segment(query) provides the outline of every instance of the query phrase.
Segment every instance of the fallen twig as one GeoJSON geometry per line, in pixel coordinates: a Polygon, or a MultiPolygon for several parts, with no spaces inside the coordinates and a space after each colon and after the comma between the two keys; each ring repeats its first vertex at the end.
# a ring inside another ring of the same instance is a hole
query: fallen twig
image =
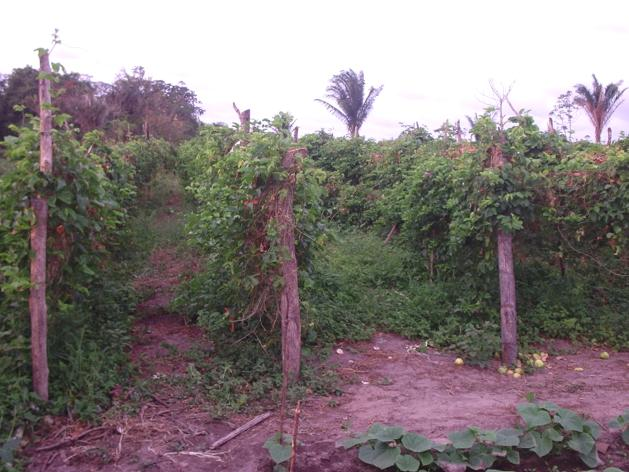
{"type": "Polygon", "coordinates": [[[167,457],[171,455],[185,455],[214,460],[221,462],[224,460],[220,456],[226,454],[221,452],[217,453],[207,452],[199,451],[201,452],[191,451],[181,451],[177,452],[171,452],[162,454],[167,457]]]}
{"type": "Polygon", "coordinates": [[[71,444],[84,437],[94,432],[104,430],[110,429],[110,426],[102,426],[89,429],[72,438],[66,439],[47,446],[43,446],[34,450],[37,452],[43,452],[48,451],[71,444]]]}
{"type": "Polygon", "coordinates": [[[217,448],[244,432],[250,429],[265,420],[272,416],[272,412],[266,412],[254,418],[248,422],[238,428],[227,435],[219,439],[212,444],[210,448],[212,450],[217,448]]]}

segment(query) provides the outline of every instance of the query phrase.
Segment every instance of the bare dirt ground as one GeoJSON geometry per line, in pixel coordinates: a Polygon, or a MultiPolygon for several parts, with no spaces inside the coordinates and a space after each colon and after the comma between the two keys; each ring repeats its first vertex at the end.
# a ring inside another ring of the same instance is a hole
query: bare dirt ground
{"type": "MultiPolygon", "coordinates": [[[[357,461],[356,451],[345,451],[334,446],[335,441],[366,429],[375,421],[403,426],[437,440],[446,438],[447,433],[471,425],[487,428],[509,427],[517,420],[515,406],[531,392],[539,400],[549,400],[593,418],[602,426],[604,434],[599,442],[601,456],[607,463],[629,471],[629,450],[607,428],[608,421],[629,407],[629,353],[612,353],[609,360],[601,360],[596,349],[575,347],[561,342],[543,348],[552,353],[545,368],[519,379],[499,374],[495,365],[488,369],[453,365],[454,355],[431,350],[421,353],[409,348],[414,342],[391,334],[377,333],[370,342],[341,343],[334,347],[328,361],[336,370],[340,379],[339,396],[322,397],[311,396],[302,401],[297,471],[349,471],[372,470],[357,461]]],[[[41,434],[41,440],[29,448],[30,471],[241,471],[270,471],[272,467],[262,444],[278,429],[279,415],[276,410],[271,418],[215,450],[209,450],[212,443],[254,416],[257,412],[233,416],[223,421],[213,421],[207,410],[191,402],[178,391],[166,389],[134,401],[134,392],[113,392],[115,408],[105,417],[101,426],[95,427],[55,418],[41,434]]],[[[193,259],[183,260],[174,248],[157,248],[151,257],[151,269],[136,282],[148,295],[138,309],[138,318],[134,330],[136,340],[130,357],[138,369],[140,380],[160,375],[175,376],[185,372],[186,364],[175,352],[194,350],[210,357],[211,348],[198,327],[185,324],[182,317],[167,312],[167,307],[180,276],[198,262],[193,259]]],[[[560,470],[584,470],[579,464],[563,461],[560,470]]],[[[525,470],[550,470],[549,465],[536,461],[525,470]]]]}

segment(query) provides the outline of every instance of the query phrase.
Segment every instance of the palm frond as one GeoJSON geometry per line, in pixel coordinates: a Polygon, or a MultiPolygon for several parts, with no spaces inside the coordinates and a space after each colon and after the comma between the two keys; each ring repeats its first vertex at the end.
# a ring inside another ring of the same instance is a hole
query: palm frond
{"type": "Polygon", "coordinates": [[[328,99],[332,101],[336,102],[336,107],[326,100],[315,99],[324,105],[331,112],[344,122],[351,136],[357,136],[360,128],[367,116],[373,106],[373,102],[380,92],[382,87],[375,89],[371,88],[366,98],[364,97],[365,89],[365,83],[364,74],[361,70],[358,74],[353,69],[344,70],[333,76],[326,90],[328,99]]]}

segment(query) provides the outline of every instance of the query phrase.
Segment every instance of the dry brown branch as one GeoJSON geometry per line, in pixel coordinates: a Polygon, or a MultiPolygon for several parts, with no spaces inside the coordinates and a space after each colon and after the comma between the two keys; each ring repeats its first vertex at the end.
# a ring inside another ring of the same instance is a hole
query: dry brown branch
{"type": "Polygon", "coordinates": [[[109,430],[112,427],[108,426],[102,426],[89,429],[72,438],[66,439],[52,444],[47,446],[42,446],[34,450],[37,452],[43,452],[52,450],[72,444],[88,435],[97,431],[109,430]]]}
{"type": "Polygon", "coordinates": [[[272,416],[272,412],[266,412],[262,414],[257,416],[243,425],[238,428],[227,435],[219,439],[212,444],[210,448],[212,450],[217,448],[244,432],[250,429],[272,416]]]}

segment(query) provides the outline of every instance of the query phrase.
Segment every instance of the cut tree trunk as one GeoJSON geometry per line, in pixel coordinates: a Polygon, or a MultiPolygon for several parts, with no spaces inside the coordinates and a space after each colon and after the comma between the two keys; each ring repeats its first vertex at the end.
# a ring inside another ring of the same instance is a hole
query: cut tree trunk
{"type": "MultiPolygon", "coordinates": [[[[30,240],[32,255],[30,267],[31,286],[29,298],[29,306],[31,326],[31,345],[33,388],[35,393],[45,402],[49,399],[48,386],[49,372],[47,354],[47,316],[46,293],[46,252],[48,213],[48,201],[46,196],[36,194],[31,200],[31,204],[35,218],[35,223],[30,232],[30,240]]],[[[45,174],[52,174],[52,117],[49,76],[51,72],[48,52],[40,53],[40,71],[42,75],[39,81],[40,125],[40,171],[45,174]]]]}
{"type": "Polygon", "coordinates": [[[301,153],[306,153],[305,149],[299,148],[287,151],[282,160],[282,167],[287,173],[287,177],[280,187],[274,216],[279,229],[279,240],[284,253],[280,271],[283,279],[283,285],[280,297],[280,312],[282,336],[282,357],[284,372],[290,383],[299,379],[301,358],[301,330],[300,307],[298,280],[298,270],[295,246],[295,222],[293,208],[297,166],[296,156],[301,153]]]}

